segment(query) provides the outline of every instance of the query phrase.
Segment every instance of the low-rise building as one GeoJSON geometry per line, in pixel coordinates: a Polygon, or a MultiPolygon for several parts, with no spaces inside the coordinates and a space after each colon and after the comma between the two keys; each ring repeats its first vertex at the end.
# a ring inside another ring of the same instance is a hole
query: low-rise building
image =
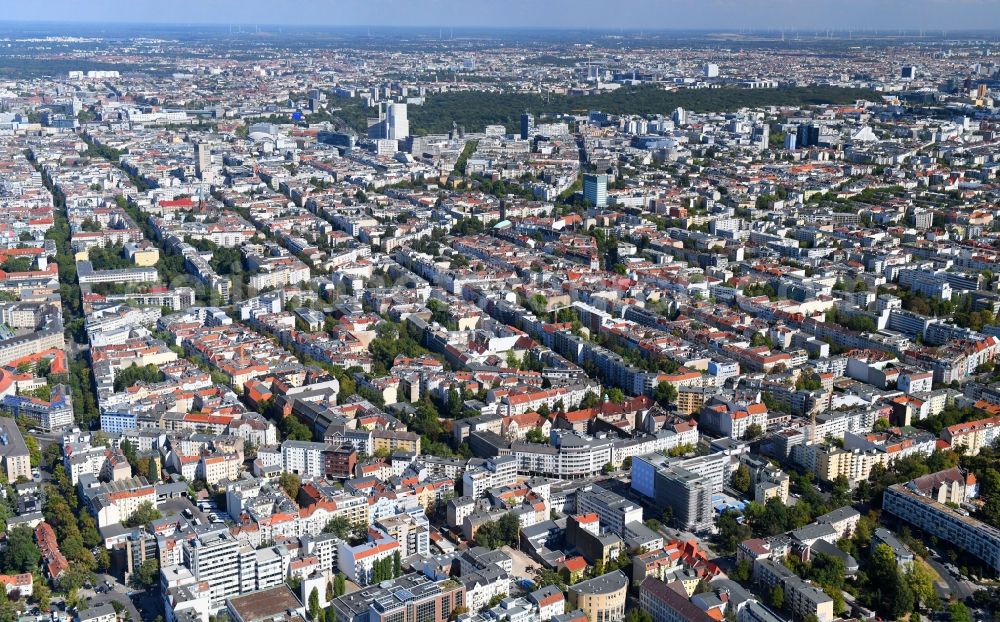
{"type": "Polygon", "coordinates": [[[586,614],[589,622],[616,622],[624,619],[626,595],[628,584],[628,579],[625,574],[620,571],[616,571],[574,584],[569,587],[569,606],[574,609],[578,608],[586,614]]]}

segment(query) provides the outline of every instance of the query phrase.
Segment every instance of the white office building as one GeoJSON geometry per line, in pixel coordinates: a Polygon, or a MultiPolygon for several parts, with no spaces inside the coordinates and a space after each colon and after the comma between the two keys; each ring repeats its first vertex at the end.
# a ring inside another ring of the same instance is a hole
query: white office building
{"type": "Polygon", "coordinates": [[[409,136],[410,133],[407,112],[407,104],[403,103],[388,103],[386,120],[387,138],[390,140],[401,140],[409,136]]]}

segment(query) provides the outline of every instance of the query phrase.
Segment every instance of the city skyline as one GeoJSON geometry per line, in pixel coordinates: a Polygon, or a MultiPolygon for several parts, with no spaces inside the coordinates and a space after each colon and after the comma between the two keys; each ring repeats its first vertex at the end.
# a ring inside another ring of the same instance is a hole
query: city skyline
{"type": "Polygon", "coordinates": [[[173,1],[17,3],[0,22],[0,435],[0,622],[212,622],[223,619],[304,622],[704,622],[1000,621],[1000,242],[1000,31],[971,30],[1000,23],[1000,0],[799,0],[508,0],[173,1]]]}
{"type": "Polygon", "coordinates": [[[22,3],[9,8],[5,19],[16,22],[191,24],[195,25],[258,24],[263,27],[305,25],[331,27],[474,27],[614,30],[770,30],[925,30],[932,31],[965,30],[990,31],[982,27],[1000,18],[1000,3],[995,0],[961,0],[952,3],[941,0],[879,0],[875,2],[848,0],[835,4],[810,0],[795,3],[788,0],[750,0],[742,3],[729,0],[623,0],[615,11],[608,14],[597,0],[555,0],[540,5],[522,0],[502,4],[448,0],[376,0],[368,3],[355,0],[333,4],[317,0],[304,0],[300,3],[220,0],[208,6],[193,0],[178,0],[169,15],[145,3],[125,6],[110,0],[100,0],[83,5],[67,0],[53,0],[38,4],[22,3]]]}

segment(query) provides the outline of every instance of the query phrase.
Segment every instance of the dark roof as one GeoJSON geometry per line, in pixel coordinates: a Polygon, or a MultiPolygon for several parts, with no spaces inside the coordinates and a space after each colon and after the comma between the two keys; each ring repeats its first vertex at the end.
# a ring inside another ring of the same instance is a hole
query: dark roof
{"type": "Polygon", "coordinates": [[[823,553],[841,559],[844,564],[845,570],[848,574],[852,574],[859,569],[858,561],[852,556],[835,545],[824,540],[819,540],[810,547],[814,553],[823,553]]]}
{"type": "Polygon", "coordinates": [[[815,522],[820,523],[833,523],[850,518],[860,518],[860,513],[852,507],[848,506],[844,506],[827,513],[815,519],[815,522]]]}
{"type": "Polygon", "coordinates": [[[292,591],[284,584],[276,587],[239,596],[228,599],[227,603],[229,608],[236,613],[243,622],[251,622],[269,619],[288,611],[301,608],[302,604],[292,591]]]}
{"type": "Polygon", "coordinates": [[[597,594],[610,594],[627,588],[628,580],[625,574],[619,570],[602,575],[586,581],[580,582],[569,587],[570,591],[582,594],[596,595],[597,594]]]}

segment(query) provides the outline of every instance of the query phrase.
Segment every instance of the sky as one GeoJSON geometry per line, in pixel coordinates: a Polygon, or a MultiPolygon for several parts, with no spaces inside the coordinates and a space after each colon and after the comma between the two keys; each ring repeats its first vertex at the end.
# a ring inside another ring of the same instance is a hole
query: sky
{"type": "Polygon", "coordinates": [[[11,0],[9,0],[5,0],[4,21],[27,21],[224,24],[364,26],[513,27],[616,29],[694,29],[723,30],[775,28],[808,30],[921,29],[1000,29],[1000,0],[11,0]]]}

